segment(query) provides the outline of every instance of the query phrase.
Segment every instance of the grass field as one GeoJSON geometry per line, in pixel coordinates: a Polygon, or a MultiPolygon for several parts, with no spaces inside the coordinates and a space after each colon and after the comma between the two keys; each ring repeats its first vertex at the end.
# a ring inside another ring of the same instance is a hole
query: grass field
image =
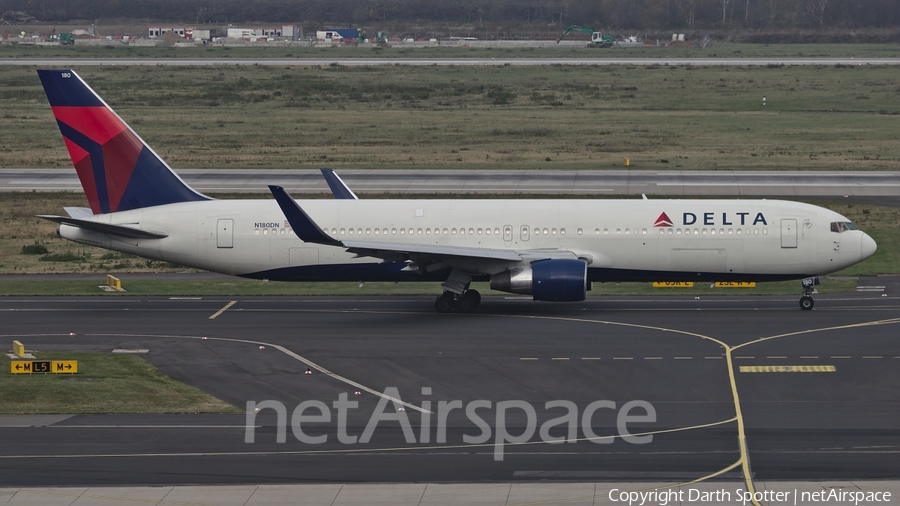
{"type": "MultiPolygon", "coordinates": [[[[90,66],[76,69],[172,167],[229,168],[282,168],[551,169],[621,169],[623,158],[630,158],[635,170],[795,169],[856,170],[900,170],[900,78],[895,67],[867,66],[819,67],[578,66],[556,65],[537,67],[502,66],[498,67],[317,66],[311,67],[172,67],[90,66]]],[[[72,166],[33,68],[5,66],[0,68],[4,91],[0,98],[0,167],[67,167],[72,166]]]]}
{"type": "Polygon", "coordinates": [[[79,373],[75,375],[51,374],[9,375],[10,360],[4,353],[0,359],[0,414],[39,414],[140,413],[239,413],[243,411],[197,389],[171,379],[141,358],[133,355],[118,355],[98,353],[38,352],[34,354],[38,360],[77,360],[79,373]]]}

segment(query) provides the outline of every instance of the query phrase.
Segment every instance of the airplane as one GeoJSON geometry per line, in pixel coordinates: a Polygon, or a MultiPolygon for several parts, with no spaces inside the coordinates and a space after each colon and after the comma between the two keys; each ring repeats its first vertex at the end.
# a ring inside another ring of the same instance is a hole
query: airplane
{"type": "Polygon", "coordinates": [[[245,278],[285,281],[441,281],[443,292],[433,304],[439,313],[474,311],[482,297],[469,284],[488,280],[493,290],[532,296],[536,301],[583,301],[593,282],[660,281],[755,281],[804,280],[800,307],[806,311],[814,307],[812,279],[861,262],[876,252],[876,242],[841,214],[818,206],[782,200],[656,200],[646,199],[449,200],[359,199],[333,171],[322,170],[336,199],[295,201],[281,186],[268,186],[274,199],[250,200],[216,200],[192,189],[71,69],[37,71],[91,208],[65,208],[68,216],[40,215],[59,224],[58,235],[70,241],[245,278]]]}

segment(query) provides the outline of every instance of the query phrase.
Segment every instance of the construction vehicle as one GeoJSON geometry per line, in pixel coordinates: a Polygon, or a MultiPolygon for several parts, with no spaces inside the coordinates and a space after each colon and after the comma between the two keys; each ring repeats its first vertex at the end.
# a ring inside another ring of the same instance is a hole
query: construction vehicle
{"type": "Polygon", "coordinates": [[[68,32],[64,32],[59,34],[59,43],[62,45],[75,45],[75,40],[72,34],[68,32]]]}
{"type": "Polygon", "coordinates": [[[608,35],[603,35],[602,33],[591,28],[583,27],[576,25],[570,25],[562,34],[558,39],[557,44],[570,33],[575,32],[587,33],[591,34],[591,42],[586,46],[591,48],[612,47],[614,44],[614,40],[612,36],[608,35]]]}
{"type": "Polygon", "coordinates": [[[592,48],[605,48],[612,47],[616,44],[612,36],[608,35],[604,35],[600,32],[592,32],[591,43],[586,46],[592,48]]]}
{"type": "Polygon", "coordinates": [[[389,41],[387,36],[385,32],[380,31],[376,33],[376,44],[380,47],[390,47],[389,41]]]}

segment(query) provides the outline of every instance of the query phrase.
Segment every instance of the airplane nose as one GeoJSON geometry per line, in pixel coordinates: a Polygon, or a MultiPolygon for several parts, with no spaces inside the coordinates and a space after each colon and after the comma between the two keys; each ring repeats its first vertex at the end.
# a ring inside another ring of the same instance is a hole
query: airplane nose
{"type": "Polygon", "coordinates": [[[877,249],[877,245],[875,241],[867,234],[863,233],[861,241],[861,260],[865,260],[871,256],[875,253],[877,249]]]}

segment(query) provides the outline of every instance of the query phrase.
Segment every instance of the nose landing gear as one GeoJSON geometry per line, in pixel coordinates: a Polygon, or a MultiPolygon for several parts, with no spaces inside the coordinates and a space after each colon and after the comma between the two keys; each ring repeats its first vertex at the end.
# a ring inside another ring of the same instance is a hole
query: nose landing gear
{"type": "Polygon", "coordinates": [[[808,295],[805,295],[800,298],[799,304],[802,310],[811,310],[814,306],[814,301],[812,297],[808,295]]]}
{"type": "Polygon", "coordinates": [[[476,290],[467,290],[461,295],[457,295],[452,292],[446,291],[435,300],[435,310],[439,313],[450,313],[452,312],[469,313],[473,312],[480,303],[481,299],[480,293],[476,290]]]}
{"type": "Polygon", "coordinates": [[[804,294],[799,301],[799,305],[802,310],[811,310],[814,306],[814,301],[811,295],[815,293],[815,285],[819,284],[819,277],[814,277],[812,278],[806,278],[801,281],[804,290],[804,294]]]}

